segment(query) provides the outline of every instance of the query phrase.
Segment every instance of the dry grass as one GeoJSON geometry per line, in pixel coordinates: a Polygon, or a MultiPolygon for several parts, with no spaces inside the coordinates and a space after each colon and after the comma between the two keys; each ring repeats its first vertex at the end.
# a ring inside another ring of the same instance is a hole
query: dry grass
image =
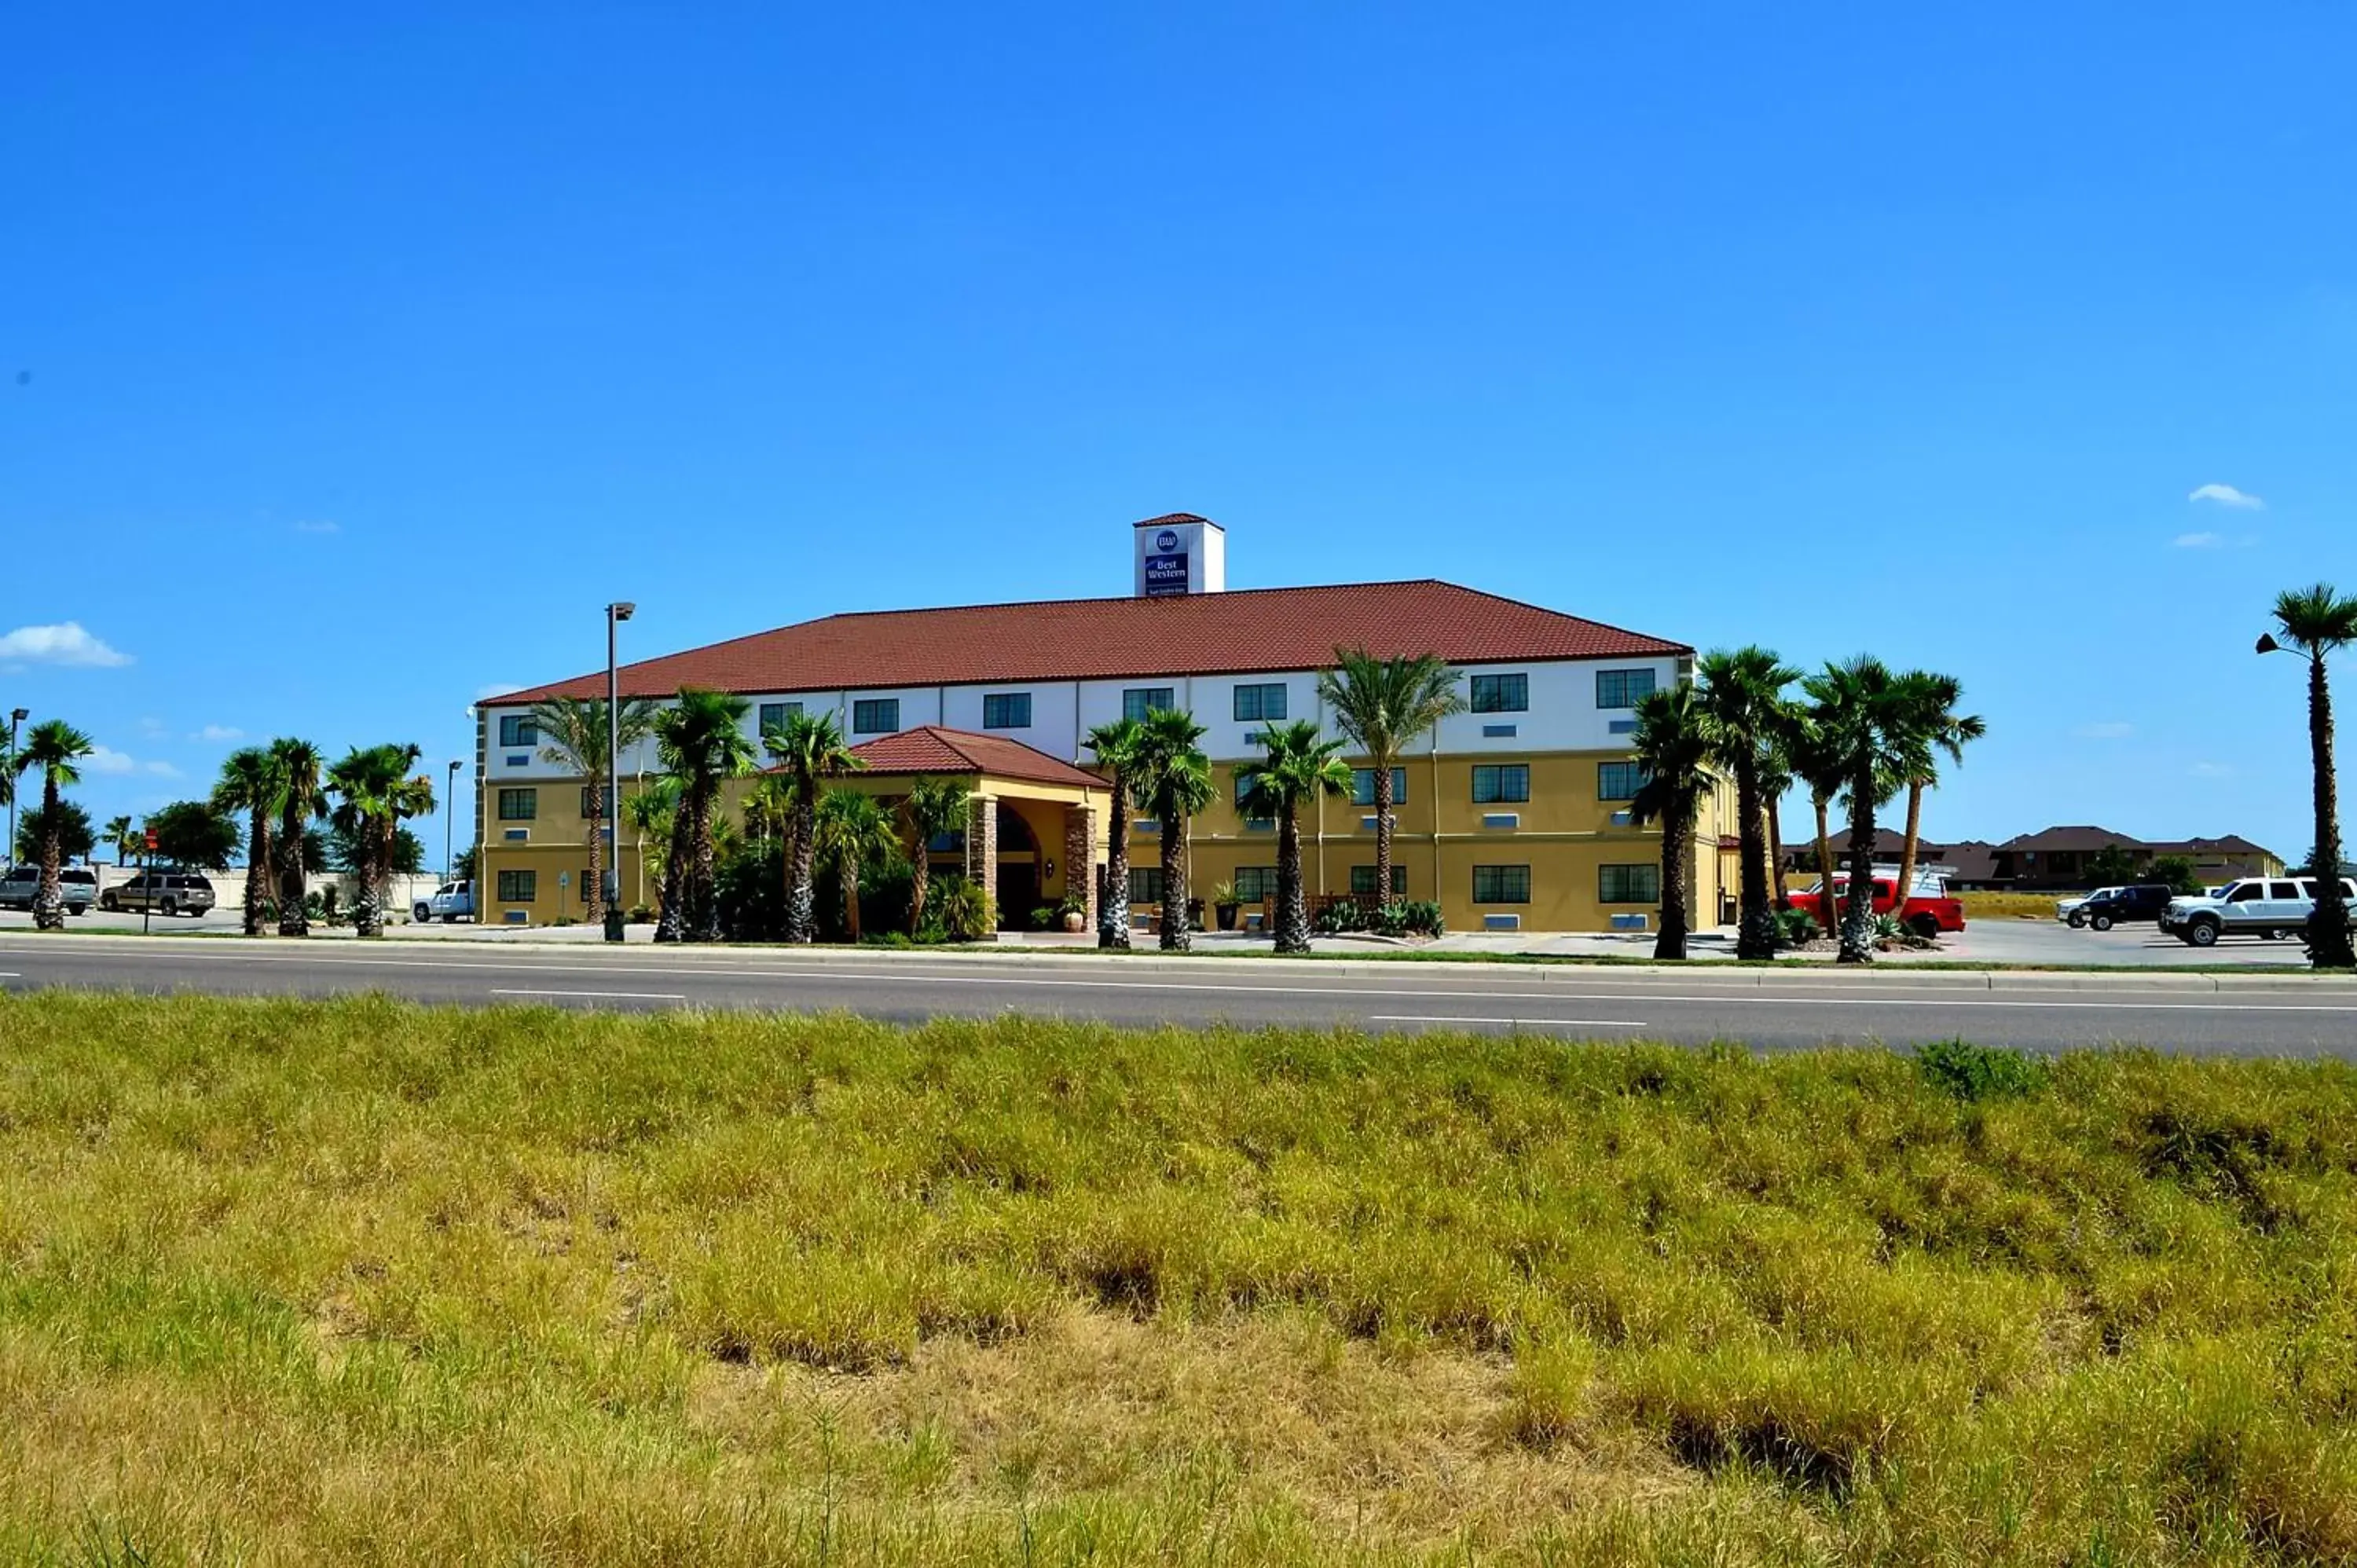
{"type": "Polygon", "coordinates": [[[2057,901],[2071,895],[2061,893],[2030,893],[1984,891],[1964,891],[1954,894],[1963,905],[1967,919],[1992,919],[2030,918],[2050,920],[2054,919],[2057,901]]]}
{"type": "Polygon", "coordinates": [[[2267,1563],[2357,1558],[2357,1078],[2340,1066],[2073,1056],[2041,1069],[1953,1051],[1923,1065],[1868,1051],[1780,1058],[1515,1040],[1121,1032],[1028,1020],[901,1030],[849,1021],[47,996],[0,1003],[0,1560],[84,1563],[2267,1563]]]}

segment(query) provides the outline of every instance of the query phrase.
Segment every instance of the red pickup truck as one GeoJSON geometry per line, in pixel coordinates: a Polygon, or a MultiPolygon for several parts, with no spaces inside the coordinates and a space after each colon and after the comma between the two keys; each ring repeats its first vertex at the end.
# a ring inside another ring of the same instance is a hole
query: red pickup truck
{"type": "MultiPolygon", "coordinates": [[[[1960,932],[1966,928],[1962,901],[1945,893],[1944,888],[1918,880],[1916,890],[1898,912],[1903,926],[1919,936],[1930,938],[1944,932],[1960,932]]],[[[1837,909],[1829,910],[1819,886],[1788,897],[1785,907],[1803,908],[1813,914],[1826,931],[1835,930],[1840,917],[1837,909]]],[[[1892,914],[1896,882],[1896,875],[1875,875],[1873,906],[1876,915],[1892,914]]],[[[1835,874],[1835,905],[1845,902],[1848,878],[1846,873],[1835,874]]]]}

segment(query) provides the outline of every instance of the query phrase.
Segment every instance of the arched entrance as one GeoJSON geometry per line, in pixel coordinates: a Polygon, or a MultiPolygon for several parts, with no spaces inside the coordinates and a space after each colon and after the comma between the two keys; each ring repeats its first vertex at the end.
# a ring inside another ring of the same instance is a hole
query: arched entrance
{"type": "Polygon", "coordinates": [[[1022,813],[1002,800],[996,806],[997,860],[994,894],[999,926],[1006,929],[1023,929],[1028,924],[1031,910],[1042,901],[1038,839],[1022,813]]]}

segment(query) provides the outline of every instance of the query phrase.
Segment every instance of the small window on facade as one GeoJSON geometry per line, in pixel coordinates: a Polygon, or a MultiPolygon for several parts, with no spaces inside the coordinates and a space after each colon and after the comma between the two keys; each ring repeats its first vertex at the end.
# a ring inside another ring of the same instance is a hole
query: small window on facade
{"type": "Polygon", "coordinates": [[[1238,685],[1233,692],[1233,718],[1240,722],[1283,721],[1286,716],[1286,688],[1282,682],[1238,685]]]}
{"type": "Polygon", "coordinates": [[[985,729],[1010,729],[1029,728],[1032,724],[1032,693],[1027,692],[986,694],[984,699],[983,724],[985,729]]]}
{"type": "Polygon", "coordinates": [[[530,714],[501,715],[500,722],[500,745],[503,747],[533,746],[538,744],[537,721],[530,714]]]}
{"type": "Polygon", "coordinates": [[[1628,865],[1604,865],[1599,869],[1599,901],[1605,904],[1651,904],[1659,902],[1659,865],[1651,863],[1628,865]]]}
{"type": "Polygon", "coordinates": [[[1527,674],[1518,673],[1476,674],[1470,677],[1469,703],[1471,711],[1478,714],[1525,712],[1528,708],[1527,674]]]}
{"type": "MultiPolygon", "coordinates": [[[[1355,768],[1353,772],[1353,804],[1361,806],[1372,806],[1375,803],[1374,791],[1375,774],[1373,768],[1355,768]]],[[[1392,768],[1392,797],[1394,805],[1405,803],[1407,799],[1407,770],[1404,766],[1392,768]]]]}
{"type": "MultiPolygon", "coordinates": [[[[1354,896],[1372,896],[1377,890],[1377,869],[1373,865],[1352,865],[1350,870],[1350,890],[1354,896]]],[[[1407,891],[1407,872],[1405,866],[1394,865],[1392,869],[1392,896],[1405,897],[1407,891]]]]}
{"type": "Polygon", "coordinates": [[[498,793],[498,820],[505,822],[531,821],[536,819],[537,791],[536,788],[502,788],[498,793]]]}
{"type": "Polygon", "coordinates": [[[1172,711],[1175,707],[1175,688],[1168,687],[1125,689],[1123,694],[1123,717],[1132,720],[1143,720],[1152,711],[1172,711]]]}
{"type": "Polygon", "coordinates": [[[1130,902],[1134,905],[1155,905],[1161,903],[1163,889],[1163,875],[1160,867],[1132,867],[1129,875],[1130,902]]]}
{"type": "Polygon", "coordinates": [[[1232,800],[1238,815],[1249,822],[1265,822],[1271,819],[1252,817],[1245,808],[1246,798],[1251,794],[1251,783],[1248,776],[1240,768],[1232,778],[1232,800]]]}
{"type": "Polygon", "coordinates": [[[1654,671],[1649,668],[1625,670],[1604,670],[1597,672],[1597,704],[1599,709],[1632,709],[1656,688],[1654,671]]]}
{"type": "Polygon", "coordinates": [[[509,903],[527,903],[534,901],[536,895],[536,870],[502,870],[498,873],[497,895],[499,901],[509,903]]]}
{"type": "Polygon", "coordinates": [[[1278,878],[1276,868],[1272,866],[1241,866],[1236,869],[1232,880],[1235,893],[1239,902],[1249,903],[1273,901],[1277,897],[1278,878]]]}
{"type": "Polygon", "coordinates": [[[759,703],[758,714],[758,731],[764,735],[773,729],[782,727],[789,719],[803,713],[803,704],[799,702],[778,702],[759,703]]]}
{"type": "Polygon", "coordinates": [[[898,699],[856,700],[853,705],[853,731],[856,734],[884,734],[899,731],[899,703],[898,699]]]}
{"type": "Polygon", "coordinates": [[[1472,769],[1472,801],[1478,804],[1528,801],[1529,798],[1529,768],[1527,764],[1510,765],[1475,765],[1472,769]]]}
{"type": "Polygon", "coordinates": [[[1478,904],[1528,904],[1531,899],[1531,868],[1526,865],[1477,865],[1473,867],[1473,901],[1478,904]]]}
{"type": "Polygon", "coordinates": [[[1633,800],[1646,780],[1646,774],[1641,765],[1632,762],[1606,762],[1598,765],[1598,800],[1604,801],[1633,800]]]}

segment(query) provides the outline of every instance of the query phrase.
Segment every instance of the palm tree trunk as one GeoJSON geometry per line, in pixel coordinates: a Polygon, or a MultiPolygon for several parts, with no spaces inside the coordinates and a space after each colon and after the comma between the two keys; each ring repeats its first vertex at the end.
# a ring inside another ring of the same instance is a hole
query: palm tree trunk
{"type": "Polygon", "coordinates": [[[700,794],[695,823],[694,880],[691,908],[694,921],[692,940],[715,943],[720,940],[716,895],[716,849],[713,829],[717,783],[708,783],[700,794]]]}
{"type": "Polygon", "coordinates": [[[39,877],[34,909],[37,930],[62,930],[66,922],[60,884],[62,847],[59,816],[59,792],[54,776],[47,776],[44,781],[43,802],[44,823],[39,877]]]}
{"type": "Polygon", "coordinates": [[[910,854],[911,892],[909,922],[909,934],[913,940],[920,930],[929,886],[929,869],[930,842],[920,827],[915,834],[916,842],[910,854]]]}
{"type": "Polygon", "coordinates": [[[1099,937],[1101,948],[1128,949],[1131,945],[1128,882],[1128,843],[1130,822],[1126,781],[1117,769],[1113,775],[1109,825],[1109,853],[1103,898],[1100,901],[1099,937]]]}
{"type": "Polygon", "coordinates": [[[604,788],[594,779],[587,788],[587,802],[591,815],[587,834],[589,886],[587,901],[587,922],[595,925],[602,924],[604,918],[604,895],[602,876],[604,859],[603,827],[605,813],[604,788]]]}
{"type": "Polygon", "coordinates": [[[1764,803],[1765,832],[1770,850],[1772,905],[1781,911],[1787,900],[1787,875],[1785,866],[1785,850],[1781,835],[1779,803],[1764,803]]]}
{"type": "Polygon", "coordinates": [[[245,906],[242,923],[243,933],[250,938],[264,935],[264,909],[268,900],[271,875],[271,848],[267,811],[258,804],[250,809],[247,872],[245,886],[245,906]]]}
{"type": "Polygon", "coordinates": [[[856,945],[862,938],[858,899],[859,872],[856,857],[846,851],[843,856],[839,871],[839,879],[843,897],[846,929],[849,940],[856,945]]]}
{"type": "Polygon", "coordinates": [[[1912,886],[1919,856],[1921,811],[1925,785],[1924,779],[1910,779],[1906,825],[1897,879],[1894,889],[1893,914],[1902,914],[1912,886]]]}
{"type": "Polygon", "coordinates": [[[806,944],[815,941],[814,853],[814,802],[811,800],[812,789],[804,788],[798,792],[790,856],[785,939],[789,943],[806,944]]]}
{"type": "Polygon", "coordinates": [[[1848,849],[1849,881],[1842,915],[1837,961],[1846,964],[1870,963],[1873,960],[1873,904],[1872,854],[1874,839],[1873,773],[1869,764],[1851,782],[1851,825],[1848,849]]]}
{"type": "Polygon", "coordinates": [[[1307,913],[1297,805],[1288,799],[1281,808],[1279,822],[1278,867],[1279,883],[1275,924],[1275,950],[1279,953],[1299,953],[1310,950],[1308,917],[1307,913]]]}
{"type": "Polygon", "coordinates": [[[687,939],[686,883],[690,875],[691,848],[690,803],[683,795],[674,812],[670,843],[665,848],[660,894],[661,908],[654,940],[660,943],[678,943],[687,939]]]}
{"type": "Polygon", "coordinates": [[[1387,758],[1375,758],[1372,779],[1376,827],[1376,893],[1379,905],[1387,907],[1392,901],[1393,828],[1392,771],[1387,758]]]}
{"type": "Polygon", "coordinates": [[[2317,900],[2308,936],[2312,967],[2343,969],[2357,966],[2357,954],[2352,954],[2350,911],[2341,882],[2341,850],[2337,818],[2337,785],[2333,749],[2333,725],[2325,664],[2320,655],[2310,658],[2309,699],[2315,826],[2312,874],[2317,878],[2317,900]]]}
{"type": "Polygon", "coordinates": [[[282,814],[279,846],[279,934],[283,937],[307,937],[307,877],[303,862],[305,849],[303,815],[299,803],[290,802],[282,814]]]}
{"type": "Polygon", "coordinates": [[[1739,960],[1761,961],[1774,958],[1775,951],[1775,916],[1769,899],[1759,770],[1756,761],[1745,757],[1737,768],[1739,831],[1738,839],[1739,919],[1737,955],[1739,960]]]}
{"type": "Polygon", "coordinates": [[[1820,882],[1817,907],[1813,909],[1824,933],[1831,935],[1837,926],[1840,916],[1835,901],[1835,862],[1831,843],[1828,810],[1830,796],[1813,793],[1815,825],[1815,836],[1820,882]]]}
{"type": "Polygon", "coordinates": [[[1185,837],[1187,826],[1186,816],[1167,814],[1162,817],[1161,859],[1163,873],[1162,917],[1158,945],[1162,950],[1191,951],[1190,922],[1189,917],[1185,837]]]}
{"type": "Polygon", "coordinates": [[[371,842],[373,836],[369,823],[362,822],[352,836],[356,854],[353,870],[357,886],[352,908],[355,935],[361,938],[373,938],[381,933],[381,897],[377,885],[376,861],[378,852],[371,842]]]}
{"type": "Polygon", "coordinates": [[[1673,798],[1663,813],[1661,874],[1662,918],[1653,956],[1656,961],[1682,961],[1687,958],[1688,907],[1687,867],[1693,856],[1693,811],[1690,802],[1673,798]]]}

